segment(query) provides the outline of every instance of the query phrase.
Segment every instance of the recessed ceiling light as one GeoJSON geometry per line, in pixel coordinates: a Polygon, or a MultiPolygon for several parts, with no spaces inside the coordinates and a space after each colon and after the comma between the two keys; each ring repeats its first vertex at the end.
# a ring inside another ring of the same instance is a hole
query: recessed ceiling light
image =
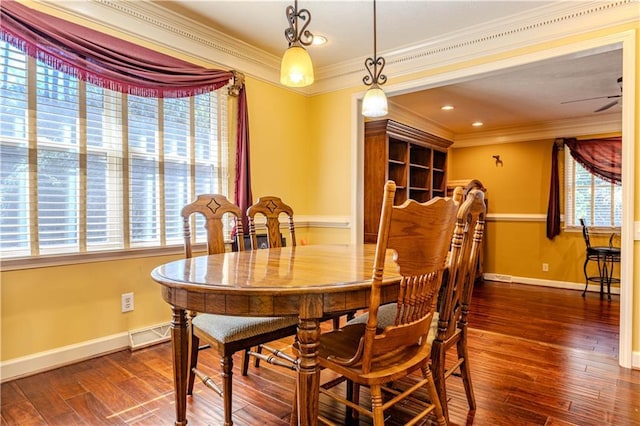
{"type": "Polygon", "coordinates": [[[476,127],[480,127],[483,126],[483,122],[477,121],[472,123],[472,126],[476,127]]]}
{"type": "Polygon", "coordinates": [[[450,105],[445,105],[441,107],[441,110],[447,111],[455,109],[454,108],[454,106],[450,105]]]}
{"type": "Polygon", "coordinates": [[[327,43],[327,38],[321,35],[314,34],[312,44],[316,46],[318,46],[323,45],[327,43]]]}

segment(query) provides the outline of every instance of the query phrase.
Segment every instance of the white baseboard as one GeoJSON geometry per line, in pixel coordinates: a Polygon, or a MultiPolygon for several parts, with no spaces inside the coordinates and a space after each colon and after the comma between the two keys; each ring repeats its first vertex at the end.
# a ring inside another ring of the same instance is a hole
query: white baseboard
{"type": "Polygon", "coordinates": [[[0,383],[49,370],[125,349],[135,350],[170,339],[170,323],[163,323],[146,328],[112,335],[50,350],[22,357],[11,359],[0,363],[0,383]]]}
{"type": "MultiPolygon", "coordinates": [[[[585,284],[581,283],[562,281],[548,280],[515,276],[503,274],[487,273],[483,273],[483,279],[491,281],[509,282],[509,283],[513,282],[530,285],[534,285],[555,288],[578,290],[584,290],[585,284]]],[[[599,284],[589,284],[587,291],[592,292],[600,292],[600,288],[599,284]]],[[[620,288],[611,286],[611,294],[620,294],[620,288]]]]}
{"type": "Polygon", "coordinates": [[[49,370],[81,361],[109,353],[118,351],[129,347],[129,337],[127,332],[96,339],[95,339],[22,357],[11,359],[0,363],[0,382],[3,382],[49,370]]]}

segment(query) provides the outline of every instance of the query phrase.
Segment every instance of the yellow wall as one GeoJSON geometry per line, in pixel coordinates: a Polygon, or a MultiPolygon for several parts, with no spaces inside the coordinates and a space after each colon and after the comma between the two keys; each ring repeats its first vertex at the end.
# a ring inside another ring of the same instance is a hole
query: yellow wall
{"type": "Polygon", "coordinates": [[[546,212],[550,178],[551,152],[552,139],[548,141],[536,141],[485,146],[451,150],[452,157],[448,177],[454,179],[478,178],[490,191],[486,197],[490,199],[489,212],[530,214],[546,212]],[[503,165],[497,165],[492,155],[499,155],[503,165]],[[491,197],[492,193],[497,196],[491,197]]]}
{"type": "Polygon", "coordinates": [[[170,307],[160,298],[160,287],[151,280],[149,273],[154,266],[174,259],[165,256],[161,258],[146,258],[32,269],[17,271],[3,271],[1,287],[1,343],[2,361],[61,347],[170,321],[170,307]],[[134,291],[134,312],[120,313],[120,294],[134,291]]]}
{"type": "MultiPolygon", "coordinates": [[[[169,308],[160,298],[159,288],[148,276],[152,268],[173,258],[165,256],[16,271],[3,271],[1,277],[1,351],[0,360],[4,361],[164,322],[170,321],[169,308]],[[120,314],[120,293],[135,292],[135,312],[120,314]]],[[[359,84],[352,89],[307,98],[273,85],[247,77],[253,187],[254,196],[276,192],[293,205],[299,215],[349,216],[351,212],[352,186],[352,126],[351,95],[362,90],[359,84]]],[[[546,197],[548,192],[549,148],[532,142],[453,151],[451,179],[477,177],[489,188],[490,212],[539,214],[546,211],[546,197]],[[471,165],[470,156],[475,151],[478,155],[472,177],[469,169],[457,169],[464,161],[471,165]],[[491,157],[500,154],[505,166],[497,170],[491,157]]],[[[489,223],[487,264],[497,272],[523,276],[542,277],[539,264],[547,259],[550,264],[549,279],[580,282],[580,270],[560,272],[558,259],[580,258],[583,248],[579,235],[561,235],[562,243],[550,243],[544,239],[544,223],[489,223]],[[530,247],[521,257],[514,254],[523,247],[513,235],[523,235],[530,247]],[[513,254],[502,253],[503,248],[513,254]]],[[[312,229],[302,231],[303,238],[311,243],[348,240],[349,230],[331,229],[312,229]]],[[[640,352],[640,267],[635,266],[633,276],[634,294],[633,349],[640,352]]],[[[529,53],[634,28],[640,31],[640,24],[586,34],[528,49],[529,53]]],[[[640,148],[636,142],[635,177],[636,194],[640,194],[640,148]]],[[[636,62],[636,111],[640,111],[640,66],[636,62]]],[[[471,64],[449,65],[447,69],[431,70],[432,74],[476,64],[493,59],[488,57],[471,64]]],[[[640,221],[640,195],[635,195],[635,221],[640,221]]],[[[640,265],[640,243],[635,241],[635,265],[640,265]]],[[[635,141],[640,140],[640,119],[635,117],[635,141]]],[[[389,84],[427,75],[423,74],[392,80],[389,84]]],[[[503,58],[523,52],[504,52],[503,58]]],[[[635,45],[640,49],[640,38],[635,45]]]]}
{"type": "Polygon", "coordinates": [[[311,169],[313,184],[309,189],[313,194],[310,200],[314,215],[349,215],[351,210],[351,195],[350,179],[352,161],[351,156],[351,95],[351,91],[339,91],[320,96],[313,97],[310,102],[310,122],[313,129],[310,136],[312,142],[309,154],[312,158],[311,169]]]}
{"type": "Polygon", "coordinates": [[[252,192],[255,200],[262,195],[277,195],[294,208],[295,215],[307,215],[312,214],[309,203],[312,184],[308,173],[314,166],[314,157],[308,153],[313,150],[310,132],[309,106],[307,98],[271,84],[249,78],[246,80],[247,101],[249,113],[252,192]]]}

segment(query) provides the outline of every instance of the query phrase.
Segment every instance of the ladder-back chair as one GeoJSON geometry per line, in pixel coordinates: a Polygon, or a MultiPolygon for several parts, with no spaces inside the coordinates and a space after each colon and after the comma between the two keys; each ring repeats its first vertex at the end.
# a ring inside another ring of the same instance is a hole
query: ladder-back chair
{"type": "MultiPolygon", "coordinates": [[[[431,346],[427,339],[446,265],[446,261],[456,220],[457,205],[453,199],[435,198],[425,203],[408,200],[400,206],[393,206],[396,184],[390,180],[385,186],[372,281],[369,310],[366,323],[348,324],[340,329],[321,335],[318,351],[318,361],[321,368],[330,370],[344,377],[349,382],[370,387],[371,409],[360,406],[356,394],[353,401],[349,401],[332,390],[321,386],[321,393],[347,405],[349,409],[371,417],[374,425],[384,425],[384,412],[399,402],[409,398],[421,408],[412,423],[434,412],[438,425],[446,424],[429,365],[431,346]],[[383,274],[386,253],[388,249],[394,250],[399,273],[402,277],[397,302],[397,313],[393,322],[382,330],[378,326],[378,311],[384,279],[383,274]],[[420,380],[409,388],[401,390],[387,386],[390,382],[406,377],[418,369],[422,374],[420,380]],[[425,388],[430,398],[430,403],[414,396],[415,391],[425,388]],[[383,391],[392,395],[390,400],[383,402],[383,391]]],[[[319,418],[324,422],[330,424],[325,418],[319,418]]]]}

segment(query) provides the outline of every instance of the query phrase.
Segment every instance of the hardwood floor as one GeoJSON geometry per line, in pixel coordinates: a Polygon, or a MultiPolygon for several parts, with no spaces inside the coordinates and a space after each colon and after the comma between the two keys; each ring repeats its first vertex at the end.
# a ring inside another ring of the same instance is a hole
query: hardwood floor
{"type": "MultiPolygon", "coordinates": [[[[640,371],[620,368],[617,363],[618,345],[619,297],[608,302],[592,292],[582,299],[579,291],[552,289],[505,283],[487,282],[476,285],[470,320],[469,344],[473,383],[478,407],[475,413],[469,413],[461,380],[453,376],[447,381],[451,422],[455,425],[640,425],[640,371]]],[[[92,425],[115,424],[142,425],[171,425],[174,419],[170,343],[165,343],[134,352],[124,351],[2,384],[1,425],[92,425]]],[[[251,369],[247,378],[239,374],[237,356],[234,371],[234,425],[288,425],[295,378],[293,372],[267,365],[251,369]]],[[[221,398],[198,383],[193,398],[187,399],[189,425],[218,425],[222,423],[221,398]]],[[[213,351],[203,351],[200,359],[216,382],[219,358],[213,351]]],[[[339,420],[344,409],[327,405],[327,401],[321,400],[321,410],[339,420]]],[[[401,424],[401,413],[394,413],[388,424],[401,424]]],[[[277,346],[286,348],[291,339],[277,341],[277,346]]]]}

